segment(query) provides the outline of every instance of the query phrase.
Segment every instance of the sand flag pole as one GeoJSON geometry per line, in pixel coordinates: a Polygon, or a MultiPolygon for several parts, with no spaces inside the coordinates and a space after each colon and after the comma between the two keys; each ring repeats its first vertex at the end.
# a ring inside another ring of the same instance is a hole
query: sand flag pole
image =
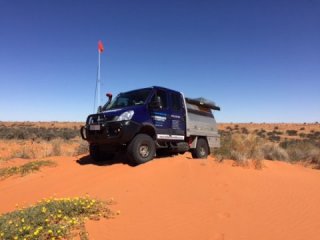
{"type": "Polygon", "coordinates": [[[101,83],[100,74],[101,58],[101,54],[104,50],[104,48],[103,44],[101,40],[99,40],[98,43],[98,66],[97,73],[96,90],[96,94],[95,94],[97,98],[96,100],[97,106],[94,106],[94,110],[95,112],[96,108],[100,106],[100,102],[101,98],[100,93],[101,95],[100,90],[101,92],[100,87],[101,83]]]}

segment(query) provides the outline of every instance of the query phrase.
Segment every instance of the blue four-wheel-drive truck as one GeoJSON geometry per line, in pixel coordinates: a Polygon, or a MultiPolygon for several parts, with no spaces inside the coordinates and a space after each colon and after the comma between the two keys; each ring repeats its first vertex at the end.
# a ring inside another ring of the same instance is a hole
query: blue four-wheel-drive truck
{"type": "Polygon", "coordinates": [[[109,101],[103,106],[99,107],[98,113],[87,116],[86,124],[81,129],[81,135],[83,139],[89,142],[90,152],[91,158],[96,161],[107,159],[111,157],[117,151],[125,150],[130,161],[135,164],[139,164],[144,163],[152,159],[157,155],[161,155],[169,153],[183,153],[187,151],[191,152],[193,158],[206,158],[210,153],[211,149],[220,147],[220,137],[218,133],[217,126],[212,110],[221,110],[215,103],[202,98],[193,99],[184,97],[183,93],[165,88],[155,86],[121,93],[113,99],[111,94],[107,94],[109,101]]]}

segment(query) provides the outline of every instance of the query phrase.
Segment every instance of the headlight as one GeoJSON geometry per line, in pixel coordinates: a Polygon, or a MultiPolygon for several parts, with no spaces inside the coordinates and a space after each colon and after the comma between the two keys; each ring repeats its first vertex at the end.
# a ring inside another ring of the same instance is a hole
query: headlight
{"type": "Polygon", "coordinates": [[[122,121],[131,120],[132,116],[133,118],[134,112],[133,110],[129,110],[131,111],[127,111],[121,114],[116,120],[117,121],[122,121]]]}

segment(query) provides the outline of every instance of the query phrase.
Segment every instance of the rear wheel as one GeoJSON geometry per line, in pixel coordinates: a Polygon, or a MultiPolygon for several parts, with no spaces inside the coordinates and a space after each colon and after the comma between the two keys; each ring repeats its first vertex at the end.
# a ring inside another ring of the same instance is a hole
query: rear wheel
{"type": "Polygon", "coordinates": [[[145,134],[137,134],[133,139],[128,146],[127,151],[128,157],[133,163],[137,164],[141,164],[149,161],[152,160],[155,154],[155,145],[154,141],[149,135],[145,134]]]}
{"type": "Polygon", "coordinates": [[[207,157],[209,153],[209,148],[207,142],[204,138],[199,138],[197,142],[196,148],[191,151],[193,159],[194,158],[198,158],[202,159],[207,158],[207,157]]]}

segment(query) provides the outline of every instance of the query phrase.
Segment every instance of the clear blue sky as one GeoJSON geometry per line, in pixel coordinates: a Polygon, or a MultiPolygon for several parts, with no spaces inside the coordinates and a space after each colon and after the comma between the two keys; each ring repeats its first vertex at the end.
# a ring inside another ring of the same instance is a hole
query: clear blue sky
{"type": "Polygon", "coordinates": [[[216,113],[216,118],[222,122],[309,122],[320,121],[320,0],[274,0],[262,1],[228,0],[136,1],[114,1],[28,0],[0,0],[0,121],[84,121],[87,115],[93,112],[94,94],[98,57],[97,43],[100,38],[104,43],[105,49],[102,55],[101,77],[103,82],[102,93],[110,91],[115,94],[119,92],[147,86],[158,85],[182,91],[189,97],[205,97],[215,101],[223,110],[216,113]]]}

